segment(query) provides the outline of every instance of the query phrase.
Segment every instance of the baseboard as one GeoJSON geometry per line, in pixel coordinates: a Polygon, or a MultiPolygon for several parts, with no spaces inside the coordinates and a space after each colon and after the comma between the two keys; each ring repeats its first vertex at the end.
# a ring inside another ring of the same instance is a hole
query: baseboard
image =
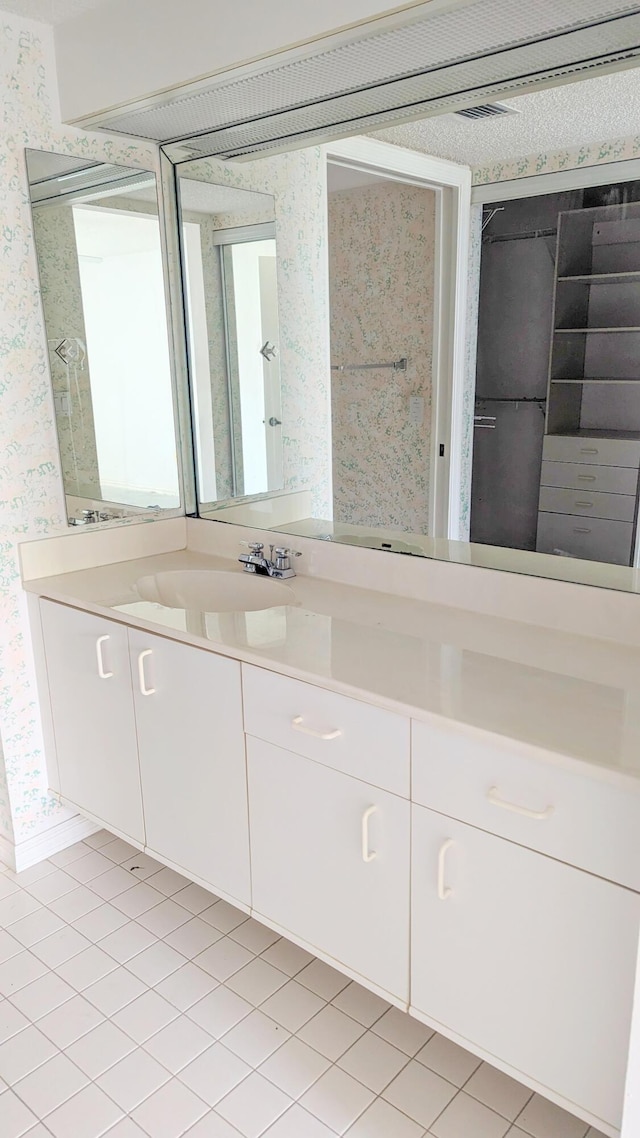
{"type": "Polygon", "coordinates": [[[0,861],[16,872],[26,869],[38,863],[98,831],[100,826],[78,814],[22,842],[15,844],[5,837],[0,835],[0,861]]]}

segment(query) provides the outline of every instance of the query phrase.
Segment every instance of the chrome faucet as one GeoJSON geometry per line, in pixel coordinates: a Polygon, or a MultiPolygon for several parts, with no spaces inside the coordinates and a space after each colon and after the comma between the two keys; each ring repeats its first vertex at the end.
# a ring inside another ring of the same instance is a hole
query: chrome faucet
{"type": "Polygon", "coordinates": [[[302,556],[300,552],[287,548],[270,546],[270,557],[265,556],[263,542],[241,542],[242,545],[248,546],[250,552],[239,556],[239,562],[243,564],[245,572],[261,575],[267,575],[276,579],[286,579],[296,576],[295,572],[291,565],[290,558],[302,556]]]}

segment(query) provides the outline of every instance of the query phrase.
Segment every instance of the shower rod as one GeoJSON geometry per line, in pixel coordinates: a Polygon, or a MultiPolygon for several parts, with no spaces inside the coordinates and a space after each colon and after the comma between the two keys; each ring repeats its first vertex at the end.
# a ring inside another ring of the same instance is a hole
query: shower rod
{"type": "Polygon", "coordinates": [[[340,372],[362,370],[370,370],[393,369],[397,371],[407,371],[408,363],[408,359],[404,357],[396,361],[367,364],[341,365],[331,365],[331,370],[340,372]]]}

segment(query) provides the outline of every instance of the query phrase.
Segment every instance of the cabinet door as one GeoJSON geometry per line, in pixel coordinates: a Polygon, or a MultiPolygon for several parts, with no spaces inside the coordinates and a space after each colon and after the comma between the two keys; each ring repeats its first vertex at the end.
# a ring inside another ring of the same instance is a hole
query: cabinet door
{"type": "Polygon", "coordinates": [[[41,600],[41,615],[61,794],[86,812],[140,844],[145,844],[127,634],[126,628],[119,624],[51,601],[41,600]]]}
{"type": "Polygon", "coordinates": [[[403,1001],[408,999],[410,805],[403,799],[260,740],[247,739],[253,897],[253,909],[403,1001]]]}
{"type": "Polygon", "coordinates": [[[241,697],[240,664],[210,652],[133,629],[129,631],[147,843],[148,849],[231,897],[250,905],[250,884],[246,776],[241,697]]]}
{"type": "Polygon", "coordinates": [[[640,909],[638,894],[426,809],[414,805],[412,883],[412,1007],[606,1123],[620,1125],[634,981],[640,909]]]}

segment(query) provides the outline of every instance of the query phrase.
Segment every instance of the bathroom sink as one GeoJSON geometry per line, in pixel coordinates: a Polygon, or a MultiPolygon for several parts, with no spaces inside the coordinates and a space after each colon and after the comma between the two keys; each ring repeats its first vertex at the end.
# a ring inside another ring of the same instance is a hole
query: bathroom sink
{"type": "Polygon", "coordinates": [[[264,576],[251,575],[241,572],[209,570],[187,570],[183,571],[168,571],[140,578],[136,583],[135,588],[141,600],[158,603],[166,607],[211,612],[251,611],[286,605],[296,604],[295,594],[289,586],[264,576]]]}

